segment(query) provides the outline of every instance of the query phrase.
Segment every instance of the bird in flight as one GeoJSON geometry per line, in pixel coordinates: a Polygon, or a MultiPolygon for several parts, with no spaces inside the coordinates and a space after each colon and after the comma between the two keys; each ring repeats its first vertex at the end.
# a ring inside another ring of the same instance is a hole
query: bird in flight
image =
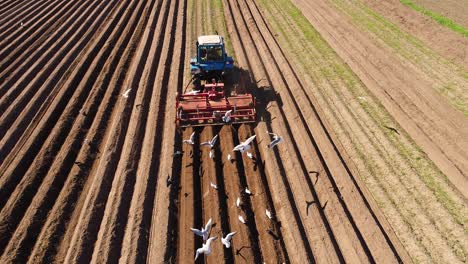
{"type": "Polygon", "coordinates": [[[207,255],[211,254],[212,251],[211,246],[212,241],[213,241],[218,238],[216,237],[211,237],[207,240],[206,244],[204,243],[200,249],[199,247],[196,251],[195,260],[198,258],[199,254],[203,254],[207,255]]]}
{"type": "Polygon", "coordinates": [[[247,150],[250,149],[250,143],[255,139],[256,135],[253,135],[243,142],[236,146],[233,150],[234,151],[240,151],[242,153],[247,150]]]}
{"type": "Polygon", "coordinates": [[[191,138],[187,140],[183,140],[183,144],[184,143],[192,145],[194,144],[195,132],[193,132],[190,137],[191,138]]]}
{"type": "Polygon", "coordinates": [[[210,181],[210,186],[215,189],[217,190],[218,189],[217,185],[211,182],[210,181]]]}
{"type": "Polygon", "coordinates": [[[229,110],[229,112],[228,110],[222,118],[223,122],[227,123],[230,122],[231,118],[231,116],[232,110],[229,110]]]}
{"type": "Polygon", "coordinates": [[[243,223],[244,224],[246,224],[246,222],[244,218],[242,217],[244,216],[239,215],[238,217],[239,221],[243,223]]]}
{"type": "Polygon", "coordinates": [[[267,131],[268,134],[273,136],[273,139],[268,146],[269,149],[273,148],[273,147],[282,142],[283,142],[283,138],[274,133],[271,133],[267,131]]]}
{"type": "Polygon", "coordinates": [[[201,230],[193,228],[190,228],[194,234],[198,235],[199,236],[203,237],[203,240],[206,241],[209,235],[212,225],[212,219],[210,218],[205,226],[206,227],[202,227],[201,230]]]}
{"type": "Polygon", "coordinates": [[[218,136],[219,135],[215,135],[212,139],[212,140],[205,142],[201,143],[200,146],[210,146],[210,148],[213,148],[217,140],[218,136]]]}
{"type": "Polygon", "coordinates": [[[128,98],[129,94],[129,93],[131,90],[132,89],[128,89],[123,93],[123,97],[128,98]]]}
{"type": "Polygon", "coordinates": [[[245,193],[249,195],[253,194],[252,193],[246,186],[245,191],[245,193]]]}
{"type": "Polygon", "coordinates": [[[267,208],[266,210],[266,214],[269,219],[272,219],[273,218],[271,213],[267,208]]]}
{"type": "Polygon", "coordinates": [[[227,234],[225,238],[221,238],[222,243],[224,244],[226,248],[230,248],[231,244],[231,242],[230,242],[232,238],[237,232],[232,232],[228,234],[227,234]]]}

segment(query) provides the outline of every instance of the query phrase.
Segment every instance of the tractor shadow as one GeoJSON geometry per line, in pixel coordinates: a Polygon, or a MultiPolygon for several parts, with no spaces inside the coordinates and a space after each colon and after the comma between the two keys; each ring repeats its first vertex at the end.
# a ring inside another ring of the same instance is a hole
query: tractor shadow
{"type": "MultiPolygon", "coordinates": [[[[269,124],[272,119],[270,112],[268,110],[270,101],[271,102],[275,101],[278,107],[282,108],[283,104],[280,95],[274,91],[274,89],[269,85],[269,81],[266,79],[254,80],[252,73],[248,70],[236,66],[226,75],[226,91],[229,95],[247,93],[251,93],[255,99],[255,105],[257,116],[257,122],[265,122],[269,124]]],[[[256,125],[253,125],[254,128],[256,125]]]]}

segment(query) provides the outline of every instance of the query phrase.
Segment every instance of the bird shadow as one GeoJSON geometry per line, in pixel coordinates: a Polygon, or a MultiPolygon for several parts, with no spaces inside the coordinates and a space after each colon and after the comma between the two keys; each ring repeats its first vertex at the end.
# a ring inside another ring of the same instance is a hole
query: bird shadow
{"type": "Polygon", "coordinates": [[[316,178],[315,182],[314,183],[315,186],[318,181],[320,173],[317,171],[309,171],[309,174],[314,174],[316,178]]]}
{"type": "Polygon", "coordinates": [[[277,235],[270,229],[268,229],[267,232],[270,236],[272,236],[274,240],[279,240],[280,239],[278,235],[277,235]]]}
{"type": "Polygon", "coordinates": [[[245,261],[246,259],[241,253],[241,251],[245,248],[252,248],[247,246],[242,246],[242,247],[236,250],[236,255],[241,256],[245,261]]]}
{"type": "Polygon", "coordinates": [[[311,205],[315,203],[315,201],[306,201],[306,205],[307,203],[306,208],[306,214],[308,217],[309,208],[311,205]]]}

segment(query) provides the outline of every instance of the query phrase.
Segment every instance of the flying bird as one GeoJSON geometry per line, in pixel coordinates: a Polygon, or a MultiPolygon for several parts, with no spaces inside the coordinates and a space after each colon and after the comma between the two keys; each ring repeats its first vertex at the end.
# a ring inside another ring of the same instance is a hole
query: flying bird
{"type": "Polygon", "coordinates": [[[228,161],[231,161],[231,154],[228,154],[227,157],[228,161]]]}
{"type": "Polygon", "coordinates": [[[224,244],[226,248],[230,248],[231,244],[231,242],[230,242],[232,238],[237,232],[232,232],[228,234],[227,234],[225,238],[221,238],[222,243],[224,244]]]}
{"type": "Polygon", "coordinates": [[[123,97],[128,98],[129,93],[131,90],[132,89],[128,89],[123,93],[123,97]]]}
{"type": "Polygon", "coordinates": [[[192,95],[196,95],[200,92],[197,90],[193,90],[184,94],[192,95]]]}
{"type": "Polygon", "coordinates": [[[271,133],[267,131],[268,134],[273,135],[273,139],[268,146],[269,149],[273,148],[273,147],[282,142],[283,142],[283,138],[274,133],[271,133]]]}
{"type": "Polygon", "coordinates": [[[247,152],[247,156],[251,159],[253,159],[253,154],[251,152],[247,152]]]}
{"type": "Polygon", "coordinates": [[[218,189],[217,185],[211,182],[210,181],[210,186],[215,189],[217,190],[218,189]]]}
{"type": "Polygon", "coordinates": [[[209,154],[209,158],[212,159],[213,159],[214,155],[213,150],[210,150],[209,154]]]}
{"type": "Polygon", "coordinates": [[[267,208],[266,210],[266,214],[269,219],[272,219],[273,218],[271,213],[267,208]]]}
{"type": "Polygon", "coordinates": [[[211,141],[204,142],[199,145],[201,146],[210,146],[210,148],[213,148],[217,140],[218,136],[219,135],[217,135],[213,137],[211,141]]]}
{"type": "Polygon", "coordinates": [[[230,122],[231,118],[231,116],[232,110],[229,110],[229,112],[228,110],[222,118],[223,122],[227,123],[230,122]]]}
{"type": "Polygon", "coordinates": [[[246,222],[244,218],[242,217],[244,216],[239,215],[238,217],[239,221],[243,223],[244,224],[246,224],[246,222]]]}
{"type": "Polygon", "coordinates": [[[212,225],[212,219],[210,218],[204,228],[203,226],[200,230],[194,228],[190,228],[194,234],[198,235],[199,236],[203,237],[203,240],[206,241],[210,232],[212,225]]]}
{"type": "Polygon", "coordinates": [[[211,244],[213,240],[217,239],[217,237],[211,237],[207,240],[206,244],[203,244],[202,247],[197,249],[196,251],[195,260],[198,258],[199,254],[203,254],[207,255],[211,254],[212,250],[211,248],[211,244]]]}
{"type": "Polygon", "coordinates": [[[249,144],[253,141],[256,136],[257,135],[253,135],[243,142],[236,146],[233,150],[234,151],[240,151],[242,153],[247,150],[250,149],[250,145],[249,144]]]}
{"type": "Polygon", "coordinates": [[[239,196],[236,201],[236,205],[239,209],[241,201],[240,197],[239,196]]]}
{"type": "Polygon", "coordinates": [[[190,137],[191,138],[187,140],[183,140],[183,143],[186,143],[192,145],[194,144],[195,132],[193,132],[190,137]]]}
{"type": "Polygon", "coordinates": [[[245,193],[248,193],[246,194],[251,195],[252,194],[250,190],[246,187],[245,189],[245,193]]]}

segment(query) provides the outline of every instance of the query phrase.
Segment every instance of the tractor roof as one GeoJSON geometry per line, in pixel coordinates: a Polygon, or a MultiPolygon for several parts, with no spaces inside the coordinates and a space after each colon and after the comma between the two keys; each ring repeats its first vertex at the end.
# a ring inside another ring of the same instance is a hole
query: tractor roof
{"type": "Polygon", "coordinates": [[[211,44],[223,44],[223,39],[221,36],[217,35],[208,35],[204,36],[199,36],[198,38],[198,42],[200,45],[211,44]]]}

